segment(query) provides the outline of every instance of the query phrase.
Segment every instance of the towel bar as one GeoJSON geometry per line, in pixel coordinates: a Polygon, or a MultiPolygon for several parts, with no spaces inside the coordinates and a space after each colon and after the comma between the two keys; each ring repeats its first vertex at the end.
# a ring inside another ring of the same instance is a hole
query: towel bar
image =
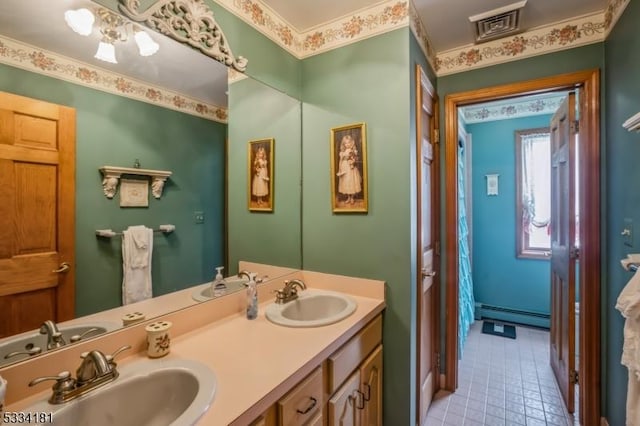
{"type": "MultiPolygon", "coordinates": [[[[116,232],[110,229],[101,229],[95,231],[97,237],[111,238],[115,236],[119,236],[123,235],[123,232],[116,232]]],[[[160,225],[157,229],[153,229],[154,232],[160,232],[166,234],[172,233],[175,229],[175,225],[167,224],[163,224],[165,225],[160,225]]]]}

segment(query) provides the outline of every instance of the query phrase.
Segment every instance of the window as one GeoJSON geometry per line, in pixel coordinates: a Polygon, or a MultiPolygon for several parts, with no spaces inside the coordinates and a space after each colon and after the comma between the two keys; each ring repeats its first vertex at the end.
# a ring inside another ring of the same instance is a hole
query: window
{"type": "Polygon", "coordinates": [[[516,131],[516,182],[517,188],[516,215],[517,256],[523,258],[548,258],[550,251],[550,165],[550,133],[548,128],[539,128],[516,131]]]}

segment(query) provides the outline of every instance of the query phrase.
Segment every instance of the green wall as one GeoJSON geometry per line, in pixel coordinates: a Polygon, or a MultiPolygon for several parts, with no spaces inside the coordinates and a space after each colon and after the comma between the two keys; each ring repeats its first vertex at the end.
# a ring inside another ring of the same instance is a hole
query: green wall
{"type": "Polygon", "coordinates": [[[228,245],[230,273],[236,273],[238,260],[243,260],[296,268],[301,268],[301,163],[301,102],[252,79],[247,78],[231,84],[229,88],[229,126],[228,159],[229,164],[228,187],[228,231],[230,236],[228,245]],[[275,167],[274,172],[274,212],[249,212],[247,205],[248,201],[248,151],[247,144],[249,140],[274,138],[275,167]]]}
{"type": "Polygon", "coordinates": [[[76,169],[76,315],[81,316],[121,305],[122,264],[121,238],[100,239],[95,236],[95,230],[109,228],[119,231],[130,225],[143,224],[152,228],[167,223],[176,224],[176,232],[170,235],[155,234],[152,261],[153,293],[159,295],[210,280],[214,267],[223,263],[224,233],[224,145],[226,125],[83,87],[0,64],[0,90],[75,108],[77,116],[76,169]],[[161,200],[150,197],[148,208],[120,208],[118,194],[111,201],[103,195],[99,167],[106,165],[131,167],[138,158],[143,168],[170,170],[174,173],[167,183],[161,200]],[[194,211],[204,211],[206,219],[205,224],[194,224],[194,211]]]}
{"type": "Polygon", "coordinates": [[[303,93],[303,269],[377,279],[386,281],[387,308],[384,314],[384,424],[414,424],[415,389],[411,373],[414,356],[411,350],[414,328],[411,303],[414,286],[411,277],[412,262],[411,213],[411,149],[409,139],[409,87],[407,80],[409,66],[408,27],[302,60],[303,93]],[[367,126],[367,141],[369,192],[369,214],[333,214],[331,210],[329,140],[331,128],[357,122],[365,122],[367,126]]]}
{"type": "Polygon", "coordinates": [[[637,162],[640,157],[640,134],[626,131],[621,125],[625,120],[640,111],[640,86],[637,77],[640,73],[640,35],[637,30],[640,19],[640,1],[631,1],[605,43],[606,127],[605,161],[606,179],[605,191],[607,195],[606,206],[606,244],[608,248],[604,270],[606,275],[603,281],[603,301],[606,318],[603,331],[605,339],[602,345],[606,352],[602,367],[606,374],[606,396],[604,410],[610,425],[623,425],[625,421],[625,405],[628,371],[620,362],[622,352],[624,319],[615,307],[616,301],[620,292],[632,275],[621,268],[618,261],[630,253],[639,253],[640,241],[636,232],[632,247],[625,246],[619,232],[625,227],[624,218],[630,218],[637,225],[640,221],[640,196],[633,183],[640,181],[640,169],[637,162]]]}
{"type": "MultiPolygon", "coordinates": [[[[550,263],[548,259],[517,258],[516,250],[516,154],[515,131],[549,126],[551,114],[468,124],[466,129],[473,137],[472,155],[473,241],[473,283],[475,302],[528,312],[550,315],[550,263]],[[485,175],[499,173],[499,195],[487,196],[485,175]]],[[[486,312],[482,314],[498,319],[549,328],[549,319],[502,312],[486,312]]]]}

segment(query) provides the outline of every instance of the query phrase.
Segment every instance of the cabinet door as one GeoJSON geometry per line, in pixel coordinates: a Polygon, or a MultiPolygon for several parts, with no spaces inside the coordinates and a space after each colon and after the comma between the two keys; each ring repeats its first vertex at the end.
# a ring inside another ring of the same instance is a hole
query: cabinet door
{"type": "Polygon", "coordinates": [[[273,405],[258,418],[251,423],[250,422],[250,426],[277,426],[277,412],[276,407],[277,406],[273,405]]]}
{"type": "Polygon", "coordinates": [[[362,407],[363,400],[359,391],[360,383],[360,371],[356,370],[335,393],[328,403],[328,426],[355,426],[360,424],[359,420],[360,410],[358,407],[362,407]]]}
{"type": "Polygon", "coordinates": [[[361,425],[366,426],[382,426],[382,367],[383,363],[382,352],[382,344],[364,361],[360,369],[361,379],[361,385],[360,389],[363,395],[364,401],[364,409],[360,411],[361,419],[361,425]]]}
{"type": "Polygon", "coordinates": [[[323,368],[319,367],[305,379],[297,385],[283,398],[277,403],[279,416],[279,421],[281,426],[296,426],[309,424],[321,410],[323,402],[322,369],[323,368]]]}

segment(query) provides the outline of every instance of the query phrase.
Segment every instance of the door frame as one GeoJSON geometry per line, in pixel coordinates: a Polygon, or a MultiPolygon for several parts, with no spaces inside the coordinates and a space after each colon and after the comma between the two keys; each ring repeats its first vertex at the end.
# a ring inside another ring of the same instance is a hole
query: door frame
{"type": "MultiPolygon", "coordinates": [[[[579,102],[580,132],[581,136],[578,153],[580,165],[580,174],[578,181],[580,196],[580,222],[578,231],[580,236],[579,287],[581,298],[579,325],[580,340],[579,379],[580,383],[579,402],[579,416],[581,423],[586,426],[600,424],[601,367],[600,346],[601,327],[600,314],[600,278],[601,274],[600,233],[600,71],[596,69],[587,70],[447,95],[445,99],[445,187],[454,189],[457,184],[457,169],[458,107],[487,101],[558,90],[569,90],[578,87],[582,90],[579,102]]],[[[445,195],[446,290],[445,361],[445,390],[456,391],[458,380],[457,360],[458,310],[458,269],[457,192],[449,189],[445,195]]]]}
{"type": "MultiPolygon", "coordinates": [[[[437,93],[420,64],[415,65],[416,101],[415,121],[416,139],[416,247],[417,258],[416,265],[416,283],[415,294],[417,306],[416,311],[416,405],[416,420],[420,420],[421,389],[422,387],[420,369],[421,351],[420,338],[423,325],[434,327],[435,333],[433,344],[433,350],[434,354],[440,354],[440,289],[441,285],[440,274],[441,253],[439,248],[440,244],[440,205],[441,201],[440,180],[440,144],[438,128],[439,124],[439,100],[437,93]],[[435,324],[424,324],[421,316],[422,290],[422,214],[421,191],[422,177],[422,124],[421,115],[423,103],[422,93],[425,85],[430,92],[433,102],[433,114],[430,127],[433,144],[432,179],[431,210],[438,212],[431,217],[432,234],[434,239],[433,262],[433,271],[437,274],[433,277],[432,287],[437,311],[434,315],[435,324]]],[[[440,371],[440,364],[437,360],[438,375],[434,377],[435,387],[434,395],[441,386],[440,371]]]]}

